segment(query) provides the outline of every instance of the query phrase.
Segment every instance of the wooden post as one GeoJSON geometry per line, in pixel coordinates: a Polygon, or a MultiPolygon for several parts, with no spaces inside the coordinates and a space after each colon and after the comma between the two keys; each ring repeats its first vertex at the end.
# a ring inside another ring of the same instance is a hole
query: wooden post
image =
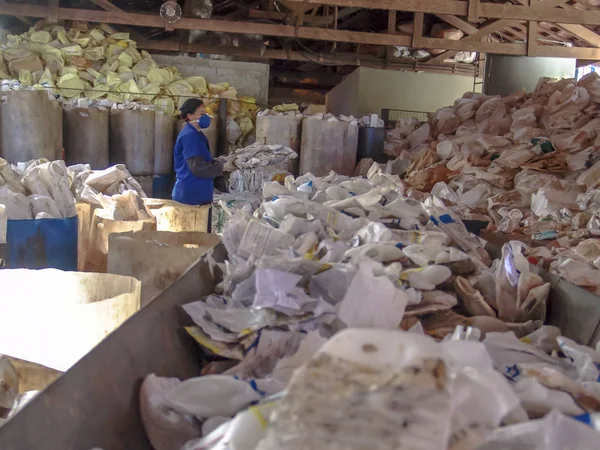
{"type": "Polygon", "coordinates": [[[538,23],[534,21],[528,22],[527,45],[527,56],[536,56],[537,44],[537,35],[538,23]]]}
{"type": "MultiPolygon", "coordinates": [[[[387,30],[388,34],[395,34],[396,32],[397,12],[394,10],[390,10],[388,13],[388,26],[387,30]]],[[[393,57],[394,49],[393,45],[386,47],[386,65],[389,65],[393,57]]]]}
{"type": "Polygon", "coordinates": [[[422,45],[423,31],[424,17],[424,13],[420,12],[416,12],[414,15],[413,33],[412,40],[412,47],[416,48],[420,48],[422,45]]]}

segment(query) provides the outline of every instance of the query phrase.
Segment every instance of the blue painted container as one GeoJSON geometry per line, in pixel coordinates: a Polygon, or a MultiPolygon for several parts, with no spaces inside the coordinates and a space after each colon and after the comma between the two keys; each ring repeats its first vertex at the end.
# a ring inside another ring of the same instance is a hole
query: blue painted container
{"type": "Polygon", "coordinates": [[[53,268],[70,271],[77,271],[78,249],[78,216],[66,219],[14,220],[7,220],[7,242],[5,252],[5,263],[7,268],[25,268],[34,269],[53,268]]]}

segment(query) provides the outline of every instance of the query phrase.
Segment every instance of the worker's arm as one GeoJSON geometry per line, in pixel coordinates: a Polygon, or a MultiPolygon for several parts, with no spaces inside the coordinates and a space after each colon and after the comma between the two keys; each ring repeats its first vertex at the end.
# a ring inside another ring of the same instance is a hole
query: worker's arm
{"type": "Polygon", "coordinates": [[[223,168],[222,164],[218,161],[214,160],[210,161],[206,161],[203,157],[199,156],[194,156],[185,160],[189,170],[197,177],[202,178],[215,178],[223,175],[223,168]]]}
{"type": "Polygon", "coordinates": [[[223,175],[223,167],[220,162],[213,160],[207,146],[204,141],[194,134],[189,134],[183,141],[183,154],[188,168],[192,174],[199,178],[215,178],[223,175]]]}

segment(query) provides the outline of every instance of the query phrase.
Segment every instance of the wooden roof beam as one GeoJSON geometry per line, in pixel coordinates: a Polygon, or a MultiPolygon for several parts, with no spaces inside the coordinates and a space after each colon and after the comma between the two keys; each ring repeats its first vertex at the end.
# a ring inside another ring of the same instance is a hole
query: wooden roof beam
{"type": "MultiPolygon", "coordinates": [[[[191,18],[183,18],[172,24],[172,29],[197,30],[242,34],[253,34],[339,42],[344,42],[369,45],[397,45],[410,46],[411,37],[398,35],[315,28],[311,27],[279,25],[248,22],[191,18]]],[[[127,25],[164,28],[165,22],[158,15],[150,14],[85,10],[70,8],[59,8],[57,14],[59,19],[127,25]]],[[[30,17],[47,17],[47,10],[34,5],[18,4],[0,4],[0,14],[29,16],[30,17]]]]}
{"type": "MultiPolygon", "coordinates": [[[[249,10],[249,18],[263,19],[276,20],[281,21],[284,19],[289,20],[289,22],[294,23],[295,21],[294,15],[290,13],[286,14],[285,12],[281,14],[277,11],[249,10]]],[[[333,24],[333,16],[329,17],[319,16],[314,16],[310,15],[308,16],[304,16],[304,22],[311,25],[320,26],[324,26],[333,24]]]]}
{"type": "MultiPolygon", "coordinates": [[[[478,4],[477,16],[483,18],[557,22],[590,25],[600,25],[600,10],[594,10],[558,9],[547,2],[540,2],[532,6],[507,4],[486,3],[478,4]]],[[[441,1],[437,0],[286,0],[287,3],[295,3],[307,5],[324,4],[346,7],[358,7],[368,9],[379,9],[440,14],[450,14],[460,16],[467,16],[469,12],[469,2],[462,0],[458,1],[454,0],[441,1]]]]}

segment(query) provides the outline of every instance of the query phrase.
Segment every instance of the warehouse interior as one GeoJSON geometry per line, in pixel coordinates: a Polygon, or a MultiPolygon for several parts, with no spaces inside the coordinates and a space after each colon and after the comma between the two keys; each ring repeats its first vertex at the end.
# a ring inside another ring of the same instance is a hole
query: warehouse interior
{"type": "Polygon", "coordinates": [[[600,79],[600,0],[1,0],[0,5],[0,419],[0,450],[290,450],[305,449],[552,450],[596,448],[600,432],[600,79]]]}

